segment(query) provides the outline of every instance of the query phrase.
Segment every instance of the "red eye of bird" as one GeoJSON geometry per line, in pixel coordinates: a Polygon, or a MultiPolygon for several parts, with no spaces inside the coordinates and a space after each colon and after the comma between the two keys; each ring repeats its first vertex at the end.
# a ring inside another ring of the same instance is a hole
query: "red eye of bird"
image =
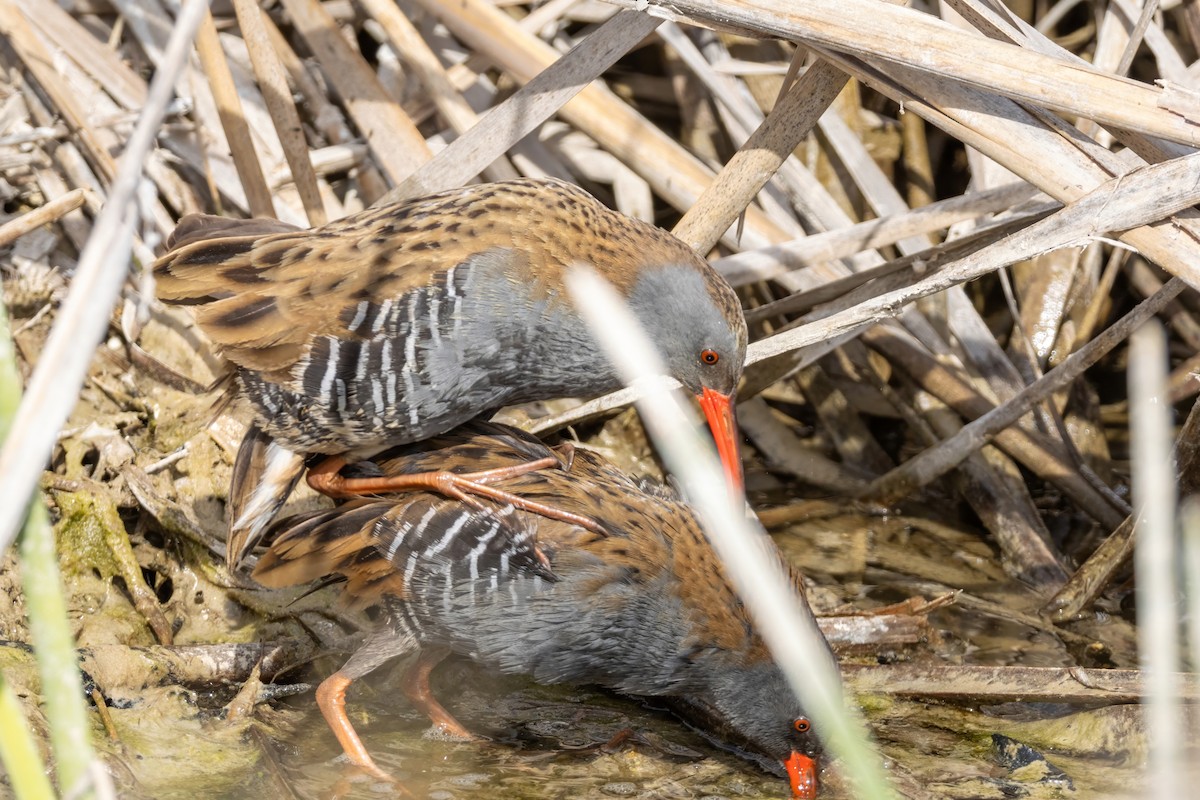
{"type": "Polygon", "coordinates": [[[809,720],[803,716],[794,720],[793,725],[795,730],[800,733],[809,733],[811,726],[809,720]]]}
{"type": "Polygon", "coordinates": [[[705,349],[700,355],[701,362],[706,365],[715,365],[719,360],[719,355],[716,351],[709,349],[705,349]]]}

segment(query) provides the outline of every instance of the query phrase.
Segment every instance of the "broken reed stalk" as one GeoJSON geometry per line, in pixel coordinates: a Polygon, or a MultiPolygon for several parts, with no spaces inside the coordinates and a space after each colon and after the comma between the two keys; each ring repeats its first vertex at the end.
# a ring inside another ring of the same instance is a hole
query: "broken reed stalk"
{"type": "Polygon", "coordinates": [[[1139,517],[1135,559],[1138,647],[1146,688],[1146,724],[1150,745],[1148,776],[1151,797],[1182,797],[1183,744],[1178,683],[1180,622],[1177,609],[1176,576],[1179,554],[1176,544],[1176,487],[1171,455],[1171,410],[1165,399],[1167,395],[1167,342],[1162,326],[1155,322],[1138,329],[1131,338],[1128,377],[1131,412],[1131,435],[1133,466],[1133,494],[1139,517]]]}
{"type": "Polygon", "coordinates": [[[1108,586],[1113,576],[1132,552],[1134,541],[1134,518],[1130,515],[1111,533],[1074,573],[1066,585],[1047,602],[1042,611],[1058,622],[1067,622],[1073,619],[1092,603],[1098,594],[1108,586]]]}
{"type": "MultiPolygon", "coordinates": [[[[41,682],[41,699],[46,715],[57,777],[63,795],[79,798],[112,795],[111,785],[94,793],[88,785],[89,776],[103,784],[108,782],[104,767],[94,768],[96,757],[90,742],[90,727],[82,691],[82,682],[66,607],[65,591],[59,571],[55,543],[48,516],[40,495],[31,501],[19,543],[19,567],[30,632],[41,682]]],[[[21,396],[21,382],[5,309],[0,302],[0,443],[10,434],[21,396]]],[[[11,716],[3,724],[6,756],[17,757],[23,748],[22,740],[29,732],[18,708],[5,711],[11,716]],[[16,725],[17,730],[7,731],[10,724],[16,725]]],[[[6,765],[16,784],[16,772],[45,772],[35,748],[32,762],[6,765]]],[[[41,783],[24,774],[19,781],[35,796],[41,796],[41,783]]],[[[2,702],[6,705],[13,689],[4,682],[2,702]]],[[[12,503],[24,511],[25,504],[12,503]]]]}
{"type": "Polygon", "coordinates": [[[716,244],[764,186],[809,133],[819,117],[838,95],[848,79],[845,74],[822,60],[811,67],[790,87],[763,121],[721,170],[675,227],[673,233],[704,257],[716,244]]]}
{"type": "MultiPolygon", "coordinates": [[[[339,107],[326,95],[323,87],[318,84],[269,16],[263,12],[260,20],[273,51],[280,60],[292,83],[303,99],[306,109],[316,128],[331,144],[350,144],[362,146],[356,133],[350,130],[339,107]]],[[[364,159],[357,172],[358,188],[365,202],[371,202],[385,193],[386,187],[379,169],[368,159],[364,159]]]]}
{"type": "MultiPolygon", "coordinates": [[[[1110,529],[1119,525],[1127,513],[1110,491],[1104,492],[1081,476],[1076,462],[1061,442],[1045,435],[1032,425],[1009,425],[996,431],[992,442],[999,449],[1043,479],[1055,484],[1086,514],[1110,529]]],[[[864,344],[883,355],[922,389],[952,409],[963,419],[973,420],[993,412],[997,408],[992,400],[972,387],[969,376],[960,369],[955,369],[924,349],[895,323],[873,327],[862,333],[861,339],[864,344]]],[[[930,445],[936,444],[942,437],[938,437],[930,445]]]]}
{"type": "Polygon", "coordinates": [[[25,66],[54,105],[55,111],[66,123],[89,162],[105,180],[111,179],[115,172],[115,164],[107,149],[102,145],[96,130],[91,126],[88,116],[79,104],[77,96],[54,66],[54,57],[43,44],[41,39],[35,34],[24,15],[22,3],[0,0],[0,33],[6,36],[9,44],[16,49],[25,66]]]}
{"type": "MultiPolygon", "coordinates": [[[[419,79],[442,118],[452,131],[460,135],[477,125],[480,118],[450,79],[437,54],[433,51],[415,26],[393,0],[361,0],[364,9],[381,27],[396,53],[419,79]]],[[[509,149],[523,137],[515,136],[511,126],[490,125],[484,128],[494,135],[484,143],[487,153],[477,153],[472,150],[459,151],[482,166],[476,171],[492,182],[521,177],[506,155],[509,149]],[[498,150],[491,162],[486,159],[498,150]],[[504,130],[506,135],[497,135],[504,130]]],[[[461,181],[445,182],[437,188],[454,188],[464,183],[476,173],[466,172],[461,181]]],[[[529,123],[528,117],[521,117],[524,122],[529,123]]],[[[536,124],[543,121],[539,114],[536,124]]],[[[446,165],[455,163],[453,157],[446,165]]],[[[249,3],[255,0],[238,0],[249,3]]]]}
{"type": "Polygon", "coordinates": [[[206,12],[196,35],[195,46],[218,109],[218,113],[240,181],[245,192],[251,217],[276,218],[271,192],[266,183],[251,135],[247,120],[211,14],[206,12]]]}
{"type": "MultiPolygon", "coordinates": [[[[763,112],[748,94],[739,90],[740,82],[714,70],[709,60],[723,57],[724,47],[711,32],[698,32],[701,42],[695,42],[672,22],[659,27],[657,33],[696,82],[707,91],[716,114],[733,146],[742,149],[754,130],[759,128],[764,119],[763,112]]],[[[795,217],[795,212],[782,202],[786,194],[793,198],[805,198],[813,194],[813,176],[789,151],[772,173],[750,177],[750,182],[774,177],[777,185],[757,195],[757,204],[773,223],[790,238],[802,236],[806,233],[795,217]]],[[[823,110],[823,106],[811,108],[812,119],[809,124],[801,123],[802,127],[795,133],[806,134],[823,110]]],[[[832,99],[819,94],[814,98],[817,104],[824,103],[826,107],[832,99]]],[[[716,233],[729,241],[728,236],[723,230],[716,233]]],[[[803,51],[797,50],[796,56],[803,58],[803,51]]],[[[743,212],[749,204],[740,204],[743,212]]]]}
{"type": "Polygon", "coordinates": [[[84,189],[75,189],[47,203],[0,226],[0,247],[6,247],[21,236],[58,219],[65,214],[81,207],[85,203],[86,195],[84,189]]]}
{"type": "MultiPolygon", "coordinates": [[[[1045,611],[1057,621],[1063,622],[1072,619],[1086,608],[1109,583],[1116,572],[1133,551],[1135,533],[1133,516],[1128,518],[1104,540],[1079,568],[1062,589],[1046,604],[1045,611]]],[[[1200,403],[1194,405],[1176,438],[1174,458],[1182,495],[1198,493],[1200,473],[1200,403]]],[[[1200,603],[1200,568],[1196,589],[1200,603]]],[[[1200,659],[1193,662],[1193,668],[1200,668],[1200,659]]],[[[1196,631],[1195,639],[1200,643],[1200,631],[1196,631]]]]}
{"type": "Polygon", "coordinates": [[[705,532],[773,656],[832,754],[837,757],[858,798],[882,799],[896,797],[881,769],[881,760],[856,709],[845,703],[835,662],[829,657],[810,609],[788,579],[780,564],[767,555],[767,533],[747,519],[744,507],[732,498],[711,448],[696,433],[697,424],[662,380],[665,373],[653,344],[645,336],[638,323],[611,286],[586,266],[576,266],[567,276],[568,289],[577,308],[625,384],[643,391],[638,407],[643,423],[669,470],[683,482],[688,498],[697,510],[705,532]]]}
{"type": "Polygon", "coordinates": [[[401,183],[431,157],[431,152],[425,140],[407,113],[390,97],[377,76],[362,57],[340,34],[338,25],[329,12],[318,0],[281,0],[281,4],[321,67],[371,151],[384,174],[395,184],[401,183]]]}
{"type": "MultiPolygon", "coordinates": [[[[1128,164],[1092,140],[1082,140],[1078,132],[1050,113],[1036,108],[1029,108],[953,81],[936,80],[927,73],[893,66],[885,74],[872,60],[865,63],[825,54],[864,83],[992,159],[1061,202],[1074,203],[1128,170],[1128,164]]],[[[1193,285],[1200,285],[1199,246],[1193,239],[1198,222],[1194,211],[1184,211],[1175,216],[1175,224],[1188,230],[1191,236],[1175,236],[1171,227],[1148,225],[1133,228],[1119,227],[1120,239],[1172,274],[1185,278],[1193,285]]],[[[1129,135],[1130,148],[1149,162],[1162,162],[1176,157],[1175,151],[1160,141],[1129,135]]]]}
{"type": "Polygon", "coordinates": [[[1193,146],[1200,144],[1200,136],[1189,107],[1173,101],[1165,89],[1105,73],[1087,64],[1073,62],[981,36],[977,32],[960,30],[928,13],[871,0],[813,0],[798,5],[787,0],[669,0],[607,0],[617,6],[651,7],[658,17],[727,30],[750,31],[865,57],[886,59],[890,63],[939,77],[952,76],[958,82],[1067,114],[1193,146]]]}
{"type": "Polygon", "coordinates": [[[579,94],[622,56],[640,42],[662,22],[635,12],[621,12],[594,31],[568,53],[550,62],[507,100],[480,116],[479,121],[375,204],[384,204],[463,185],[579,94]]]}
{"type": "MultiPolygon", "coordinates": [[[[559,117],[588,135],[606,150],[643,178],[663,200],[681,211],[689,208],[711,182],[713,173],[701,160],[602,84],[590,83],[560,109],[559,117]]],[[[465,44],[484,55],[522,84],[530,82],[561,57],[556,50],[527,31],[487,0],[460,0],[454,3],[443,3],[438,0],[415,0],[421,7],[437,17],[465,44]]],[[[750,246],[759,246],[792,238],[758,208],[751,206],[747,210],[742,240],[750,246]]],[[[656,17],[640,24],[658,23],[656,17]]]]}
{"type": "Polygon", "coordinates": [[[888,505],[916,489],[925,486],[944,475],[986,444],[996,434],[1014,424],[1033,409],[1034,405],[1072,382],[1128,337],[1136,329],[1159,312],[1187,287],[1180,278],[1172,278],[1160,292],[1142,302],[1098,336],[1079,349],[1059,365],[1028,386],[1012,399],[969,423],[953,436],[922,452],[872,483],[862,495],[888,505]]]}
{"type": "Polygon", "coordinates": [[[1137,169],[1107,181],[1057,212],[1002,241],[973,252],[924,279],[866,300],[853,307],[811,323],[751,344],[747,352],[747,363],[751,364],[838,336],[855,332],[894,316],[908,303],[994,271],[1003,266],[1063,247],[1080,243],[1111,231],[1152,224],[1200,201],[1200,187],[1191,179],[1200,163],[1200,153],[1137,169]]]}
{"type": "MultiPolygon", "coordinates": [[[[1015,214],[993,223],[979,225],[970,233],[923,250],[850,273],[844,277],[826,281],[812,288],[801,290],[746,311],[747,322],[752,323],[783,314],[796,315],[809,313],[819,306],[841,300],[871,281],[877,282],[874,290],[860,290],[859,295],[869,291],[882,292],[888,286],[913,281],[915,272],[927,273],[962,255],[1006,237],[1053,212],[1057,207],[1048,204],[1029,214],[1015,214]],[[907,275],[891,277],[902,271],[908,271],[907,275]]],[[[792,261],[790,254],[781,262],[774,262],[774,266],[786,273],[785,263],[792,261]]],[[[779,330],[786,330],[806,323],[801,319],[785,325],[779,330]]],[[[826,234],[816,234],[802,241],[806,242],[823,238],[826,234]]],[[[729,259],[721,259],[713,265],[719,269],[729,259]]],[[[799,268],[811,269],[820,262],[811,262],[799,268]]],[[[853,256],[856,252],[848,252],[834,258],[853,256]]],[[[820,249],[822,243],[818,241],[814,245],[820,249]]],[[[842,228],[833,233],[839,233],[848,229],[842,228]]],[[[742,280],[734,286],[747,282],[742,280]]]]}
{"type": "MultiPolygon", "coordinates": [[[[1022,181],[990,190],[957,196],[900,213],[882,216],[777,245],[733,254],[714,260],[713,265],[735,288],[761,280],[772,280],[793,271],[815,267],[823,262],[850,257],[868,249],[888,246],[904,238],[943,230],[956,223],[1005,211],[1033,197],[1038,191],[1022,181]]],[[[1021,220],[1032,221],[1052,209],[1046,204],[1020,215],[1007,216],[992,225],[1005,226],[1021,220]]],[[[788,311],[785,298],[772,304],[772,314],[788,311]]],[[[855,272],[842,280],[863,280],[861,276],[869,269],[855,272]]],[[[938,246],[942,248],[960,243],[962,239],[955,239],[938,246]]],[[[922,253],[913,253],[904,259],[921,259],[922,253]]],[[[930,256],[936,255],[938,248],[931,248],[930,256]]],[[[823,302],[834,298],[828,297],[815,302],[823,302]]]]}
{"type": "Polygon", "coordinates": [[[285,78],[283,66],[271,45],[263,19],[266,12],[261,9],[255,0],[234,0],[234,9],[259,87],[284,151],[296,189],[303,204],[310,226],[324,225],[327,217],[300,118],[285,78]]]}

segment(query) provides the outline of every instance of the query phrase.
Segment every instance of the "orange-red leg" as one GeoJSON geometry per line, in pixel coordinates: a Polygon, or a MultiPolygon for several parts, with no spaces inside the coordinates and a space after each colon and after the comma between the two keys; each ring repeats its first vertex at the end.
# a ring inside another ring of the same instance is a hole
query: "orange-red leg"
{"type": "Polygon", "coordinates": [[[436,728],[443,732],[459,738],[477,739],[443,707],[434,696],[429,683],[431,672],[449,653],[443,649],[427,649],[422,651],[415,662],[406,673],[402,682],[402,690],[413,707],[427,715],[436,728]]]}
{"type": "Polygon", "coordinates": [[[339,671],[323,681],[316,690],[317,703],[326,721],[341,745],[347,757],[352,764],[379,779],[393,783],[397,783],[393,777],[377,766],[356,732],[345,711],[345,692],[352,682],[352,678],[339,671]]]}
{"type": "Polygon", "coordinates": [[[347,463],[343,456],[330,456],[308,471],[307,482],[314,490],[332,497],[349,497],[357,495],[429,490],[434,491],[477,507],[483,507],[471,495],[483,497],[550,518],[566,522],[596,533],[605,534],[600,525],[591,518],[521,497],[493,487],[487,484],[511,479],[538,470],[561,466],[558,458],[552,456],[518,465],[466,474],[438,471],[395,476],[364,478],[344,478],[339,472],[347,463]]]}

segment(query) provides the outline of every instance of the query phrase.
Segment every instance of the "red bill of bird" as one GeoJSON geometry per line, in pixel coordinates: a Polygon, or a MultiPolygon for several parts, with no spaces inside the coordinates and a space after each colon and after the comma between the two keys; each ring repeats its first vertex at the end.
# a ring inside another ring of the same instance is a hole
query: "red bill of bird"
{"type": "MultiPolygon", "coordinates": [[[[345,580],[340,595],[349,606],[382,608],[382,624],[336,673],[321,682],[317,702],[351,762],[378,777],[389,777],[375,763],[345,714],[346,690],[353,682],[393,658],[418,654],[402,683],[404,695],[442,731],[467,737],[471,734],[432,696],[429,673],[448,653],[457,653],[504,673],[529,675],[539,682],[598,685],[631,695],[661,698],[727,743],[761,755],[790,781],[794,798],[815,798],[820,745],[809,721],[737,597],[690,507],[659,485],[629,478],[593,451],[578,448],[566,455],[515,429],[487,423],[473,423],[436,439],[387,451],[356,467],[376,476],[418,474],[436,468],[505,471],[504,490],[599,521],[602,532],[488,501],[482,508],[427,491],[353,499],[336,508],[279,521],[274,540],[252,574],[268,587],[286,587],[336,574],[345,580]],[[551,459],[557,466],[528,467],[551,459]]],[[[802,579],[791,570],[792,588],[804,600],[802,579]]],[[[813,657],[833,659],[827,648],[813,657]]],[[[783,561],[769,539],[763,544],[783,561]]]]}
{"type": "MultiPolygon", "coordinates": [[[[506,405],[556,397],[595,397],[620,388],[620,381],[572,304],[562,281],[573,264],[588,263],[619,290],[660,351],[669,373],[700,400],[731,487],[741,490],[741,472],[733,400],[745,358],[747,330],[736,294],[715,270],[670,233],[610,210],[580,188],[561,181],[520,179],[466,187],[367,210],[306,231],[272,220],[238,220],[196,215],[183,218],[154,267],[158,296],[168,303],[190,307],[200,328],[236,370],[237,381],[254,409],[254,423],[236,459],[231,491],[229,564],[234,566],[254,544],[303,474],[307,455],[327,456],[307,472],[312,487],[334,496],[403,489],[396,481],[384,487],[341,477],[340,467],[391,446],[431,437],[506,405]]],[[[405,478],[408,487],[500,497],[485,481],[439,471],[405,478]]]]}

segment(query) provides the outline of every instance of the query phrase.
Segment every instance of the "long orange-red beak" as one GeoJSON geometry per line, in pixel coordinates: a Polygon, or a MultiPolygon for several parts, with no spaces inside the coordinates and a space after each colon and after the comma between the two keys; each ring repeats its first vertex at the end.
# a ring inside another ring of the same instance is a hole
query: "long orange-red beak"
{"type": "Polygon", "coordinates": [[[817,784],[816,765],[813,759],[794,750],[783,764],[788,774],[794,800],[814,800],[817,795],[817,784]]]}
{"type": "Polygon", "coordinates": [[[706,387],[697,398],[708,422],[729,484],[738,495],[742,494],[744,486],[736,423],[731,397],[706,387]]]}

